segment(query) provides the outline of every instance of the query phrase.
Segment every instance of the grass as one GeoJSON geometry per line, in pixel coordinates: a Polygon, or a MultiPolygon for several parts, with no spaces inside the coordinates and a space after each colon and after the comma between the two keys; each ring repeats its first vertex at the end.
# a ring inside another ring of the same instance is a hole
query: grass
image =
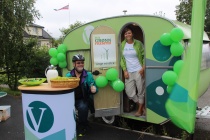
{"type": "Polygon", "coordinates": [[[113,125],[115,126],[138,131],[145,132],[145,133],[141,133],[138,140],[143,139],[143,138],[145,134],[146,133],[155,134],[153,135],[162,136],[171,137],[171,138],[183,140],[190,140],[192,136],[185,131],[181,129],[176,126],[171,122],[170,121],[166,123],[161,125],[157,124],[149,123],[150,122],[145,122],[137,120],[130,119],[118,117],[116,117],[115,123],[113,125]]]}
{"type": "Polygon", "coordinates": [[[127,123],[124,118],[119,118],[119,123],[120,127],[128,129],[131,129],[127,123]]]}
{"type": "Polygon", "coordinates": [[[0,91],[6,92],[8,94],[14,96],[20,96],[21,95],[21,91],[17,90],[16,91],[9,89],[11,88],[6,88],[0,87],[0,91]]]}
{"type": "Polygon", "coordinates": [[[190,134],[183,130],[181,134],[181,139],[184,140],[185,140],[190,137],[190,134]]]}

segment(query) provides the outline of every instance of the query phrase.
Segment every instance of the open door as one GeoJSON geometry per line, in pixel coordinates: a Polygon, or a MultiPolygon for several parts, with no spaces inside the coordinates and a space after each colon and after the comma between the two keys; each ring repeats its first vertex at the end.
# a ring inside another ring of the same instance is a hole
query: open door
{"type": "MultiPolygon", "coordinates": [[[[106,72],[109,68],[114,68],[118,70],[119,72],[119,66],[118,51],[116,38],[116,34],[112,28],[105,26],[100,26],[96,28],[95,28],[91,34],[91,51],[92,67],[92,71],[95,79],[99,76],[105,76],[106,72]]],[[[99,92],[95,95],[94,96],[95,113],[95,117],[100,117],[118,115],[120,114],[120,93],[118,93],[112,89],[112,88],[109,84],[105,87],[101,88],[99,88],[99,92]]]]}
{"type": "MultiPolygon", "coordinates": [[[[134,116],[138,109],[138,107],[134,101],[128,98],[125,89],[122,94],[122,98],[121,98],[123,106],[123,110],[121,114],[121,116],[133,119],[138,120],[146,121],[146,117],[144,116],[138,117],[134,116]]],[[[144,31],[141,26],[137,23],[133,22],[128,22],[128,23],[124,25],[121,29],[121,31],[119,35],[119,41],[120,43],[125,40],[125,36],[123,30],[126,28],[124,27],[128,27],[132,30],[134,39],[143,42],[141,43],[145,45],[144,31]]],[[[121,68],[122,77],[122,81],[126,82],[123,74],[123,70],[121,68]]],[[[146,96],[147,96],[145,92],[145,104],[146,102],[146,96]]],[[[144,45],[144,47],[146,53],[146,48],[144,45]]],[[[138,95],[137,91],[138,92],[136,88],[136,95],[137,93],[138,95]]],[[[146,108],[147,108],[146,104],[145,107],[146,108]]],[[[145,86],[144,84],[143,86],[145,86]]],[[[145,57],[145,54],[144,55],[145,57]]]]}

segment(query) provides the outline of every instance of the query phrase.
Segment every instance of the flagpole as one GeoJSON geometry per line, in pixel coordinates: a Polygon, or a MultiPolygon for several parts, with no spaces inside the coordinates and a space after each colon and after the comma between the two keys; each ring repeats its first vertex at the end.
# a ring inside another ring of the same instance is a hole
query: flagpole
{"type": "MultiPolygon", "coordinates": [[[[69,9],[69,27],[70,25],[70,7],[69,9]]],[[[69,3],[68,4],[69,6],[69,3]]]]}

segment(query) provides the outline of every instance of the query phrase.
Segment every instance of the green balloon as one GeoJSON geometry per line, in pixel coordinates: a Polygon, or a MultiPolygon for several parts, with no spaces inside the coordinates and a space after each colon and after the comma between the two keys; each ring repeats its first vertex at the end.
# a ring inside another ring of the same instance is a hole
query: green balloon
{"type": "Polygon", "coordinates": [[[124,84],[121,80],[117,79],[119,80],[115,80],[113,83],[113,88],[116,92],[120,92],[124,90],[124,84]]]}
{"type": "Polygon", "coordinates": [[[66,53],[67,47],[65,44],[60,44],[57,49],[58,51],[58,53],[66,53]]]}
{"type": "Polygon", "coordinates": [[[118,79],[118,72],[115,68],[111,68],[107,70],[106,75],[107,80],[113,81],[117,79],[118,79]]]}
{"type": "Polygon", "coordinates": [[[183,31],[179,28],[173,28],[170,33],[170,37],[174,42],[178,42],[181,41],[184,36],[184,35],[183,31]]]}
{"type": "Polygon", "coordinates": [[[97,86],[101,88],[105,87],[108,83],[108,81],[105,76],[100,76],[98,77],[97,77],[95,81],[97,86]]]}
{"type": "Polygon", "coordinates": [[[65,61],[61,61],[63,62],[59,62],[59,67],[62,68],[66,68],[67,64],[67,62],[65,61]]]}
{"type": "Polygon", "coordinates": [[[165,33],[160,37],[160,41],[162,45],[166,46],[170,46],[171,45],[173,41],[171,40],[170,35],[169,33],[165,33]]]}
{"type": "Polygon", "coordinates": [[[50,48],[49,51],[49,55],[53,57],[56,57],[58,53],[57,49],[55,48],[50,48]]]}
{"type": "Polygon", "coordinates": [[[113,89],[113,85],[114,81],[110,81],[109,84],[113,89]]]}
{"type": "Polygon", "coordinates": [[[113,88],[114,82],[119,80],[121,79],[117,79],[113,81],[109,81],[110,86],[113,88]]]}
{"type": "Polygon", "coordinates": [[[50,64],[55,66],[56,64],[57,66],[58,62],[57,58],[53,57],[50,59],[50,64]]]}
{"type": "Polygon", "coordinates": [[[167,89],[166,89],[168,93],[171,93],[173,88],[173,86],[167,86],[167,89]]]}
{"type": "Polygon", "coordinates": [[[164,74],[162,76],[162,80],[165,84],[169,86],[173,86],[175,83],[177,79],[177,74],[173,71],[168,71],[164,72],[164,74]]]}
{"type": "Polygon", "coordinates": [[[183,60],[180,60],[176,61],[176,62],[173,67],[174,72],[175,72],[178,76],[184,63],[184,61],[183,60]]]}
{"type": "Polygon", "coordinates": [[[183,45],[179,42],[173,42],[170,48],[170,51],[173,56],[178,56],[182,55],[182,54],[184,50],[184,49],[183,45]]]}
{"type": "Polygon", "coordinates": [[[59,62],[65,61],[66,57],[63,53],[58,53],[57,58],[59,62]]]}

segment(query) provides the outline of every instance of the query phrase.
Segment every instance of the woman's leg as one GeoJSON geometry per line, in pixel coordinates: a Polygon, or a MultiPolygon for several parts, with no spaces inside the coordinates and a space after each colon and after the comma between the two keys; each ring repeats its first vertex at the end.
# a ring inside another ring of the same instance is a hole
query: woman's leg
{"type": "Polygon", "coordinates": [[[138,109],[136,113],[135,112],[135,116],[137,116],[138,117],[143,115],[143,112],[144,104],[142,104],[138,103],[138,109]]]}
{"type": "Polygon", "coordinates": [[[135,74],[133,73],[129,73],[129,79],[125,79],[125,91],[128,97],[128,98],[132,100],[136,103],[138,102],[138,98],[136,94],[136,90],[135,79],[135,74]]]}
{"type": "Polygon", "coordinates": [[[139,73],[136,73],[135,79],[136,83],[136,86],[138,91],[137,96],[138,94],[138,106],[139,104],[138,109],[135,115],[135,116],[139,116],[143,115],[145,108],[144,106],[145,102],[145,98],[144,100],[145,96],[144,98],[145,92],[145,87],[144,82],[145,84],[144,80],[139,73]]]}

